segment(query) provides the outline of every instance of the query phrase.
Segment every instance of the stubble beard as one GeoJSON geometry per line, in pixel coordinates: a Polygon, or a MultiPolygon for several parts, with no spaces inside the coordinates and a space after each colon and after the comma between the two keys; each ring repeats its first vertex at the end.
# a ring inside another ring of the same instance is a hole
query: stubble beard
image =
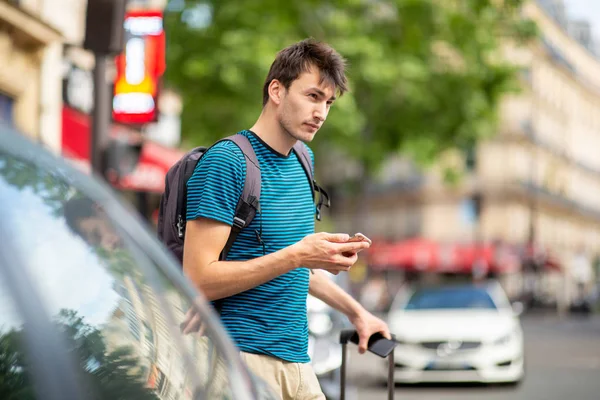
{"type": "Polygon", "coordinates": [[[295,132],[289,119],[287,119],[285,115],[281,116],[280,116],[278,121],[281,128],[284,133],[289,137],[295,140],[304,141],[308,138],[303,137],[302,135],[295,132]]]}

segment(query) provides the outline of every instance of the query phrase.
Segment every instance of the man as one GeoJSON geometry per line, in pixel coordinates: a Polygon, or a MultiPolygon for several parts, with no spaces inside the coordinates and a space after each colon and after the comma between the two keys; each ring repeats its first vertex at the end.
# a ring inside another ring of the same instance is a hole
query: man
{"type": "Polygon", "coordinates": [[[310,143],[326,119],[337,94],[342,95],[347,89],[344,59],[327,44],[305,39],[280,51],[272,65],[264,85],[262,114],[250,129],[239,132],[250,140],[260,165],[262,178],[260,210],[250,225],[242,230],[224,262],[218,258],[229,237],[237,203],[242,191],[245,177],[245,162],[243,153],[233,142],[225,141],[213,146],[202,158],[188,184],[187,222],[183,261],[184,271],[207,298],[218,304],[222,322],[240,349],[242,358],[253,372],[268,382],[283,399],[325,399],[307,356],[308,340],[306,301],[309,293],[347,315],[360,334],[359,352],[364,353],[370,336],[378,331],[390,338],[386,324],[371,314],[327,277],[324,270],[335,274],[347,271],[357,260],[357,253],[369,247],[368,242],[348,242],[348,234],[314,233],[314,204],[310,186],[303,169],[292,148],[299,141],[310,143]]]}
{"type": "Polygon", "coordinates": [[[121,238],[116,232],[109,219],[104,213],[98,204],[94,203],[91,199],[86,197],[82,198],[71,198],[63,204],[66,223],[72,231],[82,237],[89,244],[96,247],[100,247],[109,252],[113,251],[121,246],[121,238]]]}

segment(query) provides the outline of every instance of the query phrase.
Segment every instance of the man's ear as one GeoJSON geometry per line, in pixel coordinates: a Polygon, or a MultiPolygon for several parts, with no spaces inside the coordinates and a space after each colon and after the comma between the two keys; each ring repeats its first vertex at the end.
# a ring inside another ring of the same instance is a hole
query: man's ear
{"type": "Polygon", "coordinates": [[[279,105],[285,93],[285,88],[281,83],[281,82],[276,79],[272,79],[268,87],[269,98],[277,105],[279,105]]]}

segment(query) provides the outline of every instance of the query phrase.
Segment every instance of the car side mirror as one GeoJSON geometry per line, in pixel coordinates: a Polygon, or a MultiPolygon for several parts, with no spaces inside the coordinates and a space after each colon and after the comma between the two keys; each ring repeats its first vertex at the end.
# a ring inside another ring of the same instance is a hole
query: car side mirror
{"type": "Polygon", "coordinates": [[[512,304],[512,308],[514,315],[518,317],[522,315],[524,311],[524,305],[522,302],[518,301],[513,303],[512,304]]]}

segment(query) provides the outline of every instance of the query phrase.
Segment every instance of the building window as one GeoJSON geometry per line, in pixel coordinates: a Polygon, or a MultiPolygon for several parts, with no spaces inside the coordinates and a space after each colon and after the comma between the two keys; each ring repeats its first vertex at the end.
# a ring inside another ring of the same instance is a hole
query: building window
{"type": "Polygon", "coordinates": [[[14,100],[10,97],[0,92],[0,122],[13,126],[13,110],[14,100]]]}

